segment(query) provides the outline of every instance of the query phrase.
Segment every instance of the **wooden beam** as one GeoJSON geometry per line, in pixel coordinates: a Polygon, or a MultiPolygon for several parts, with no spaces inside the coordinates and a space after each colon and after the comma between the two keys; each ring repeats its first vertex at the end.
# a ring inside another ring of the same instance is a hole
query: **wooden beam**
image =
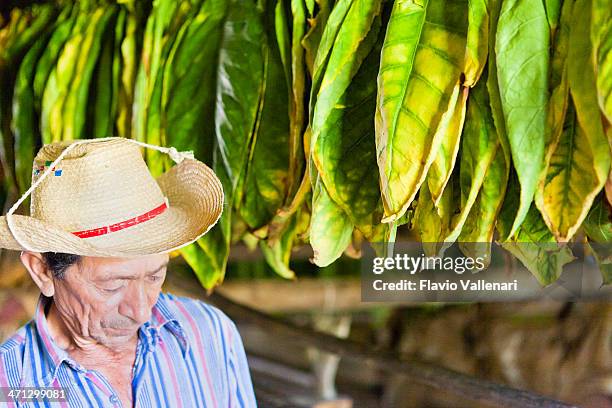
{"type": "Polygon", "coordinates": [[[232,301],[218,294],[213,294],[207,300],[219,307],[235,320],[260,327],[271,337],[281,336],[287,338],[304,347],[310,346],[367,364],[371,364],[382,371],[397,374],[403,374],[417,383],[452,393],[471,400],[485,403],[497,407],[520,408],[567,408],[575,406],[533,393],[464,374],[429,363],[416,360],[402,360],[397,353],[387,350],[376,350],[370,345],[339,338],[304,327],[300,327],[281,319],[272,317],[232,301]]]}
{"type": "MultiPolygon", "coordinates": [[[[216,291],[226,297],[247,306],[267,313],[284,312],[329,311],[356,310],[366,309],[378,306],[395,306],[391,303],[369,302],[361,302],[361,282],[359,278],[351,277],[349,278],[300,278],[294,281],[266,279],[242,281],[234,280],[228,280],[218,287],[216,291]]],[[[413,303],[401,303],[404,305],[413,303]]]]}
{"type": "Polygon", "coordinates": [[[413,359],[404,361],[398,353],[388,350],[376,350],[370,345],[336,337],[304,327],[297,326],[282,319],[273,317],[257,310],[242,305],[216,292],[207,297],[203,291],[184,281],[176,281],[176,288],[195,297],[199,297],[219,307],[238,323],[249,324],[262,329],[271,337],[283,337],[303,347],[312,347],[373,366],[382,371],[395,374],[403,374],[415,382],[458,395],[465,398],[498,407],[519,408],[567,408],[575,406],[527,391],[514,388],[464,374],[433,364],[413,359]]]}
{"type": "MultiPolygon", "coordinates": [[[[184,280],[176,280],[173,284],[178,289],[195,297],[199,297],[217,306],[239,323],[247,324],[261,329],[270,337],[284,337],[303,347],[312,347],[366,364],[370,364],[382,371],[404,375],[416,383],[453,393],[460,397],[489,404],[495,407],[524,408],[567,408],[575,406],[528,391],[521,390],[468,375],[433,364],[414,359],[404,360],[398,353],[388,350],[376,350],[370,345],[340,338],[290,323],[282,319],[271,316],[255,309],[245,306],[222,295],[217,291],[207,297],[204,291],[184,280]]],[[[273,297],[279,294],[268,291],[267,295],[273,297]]]]}

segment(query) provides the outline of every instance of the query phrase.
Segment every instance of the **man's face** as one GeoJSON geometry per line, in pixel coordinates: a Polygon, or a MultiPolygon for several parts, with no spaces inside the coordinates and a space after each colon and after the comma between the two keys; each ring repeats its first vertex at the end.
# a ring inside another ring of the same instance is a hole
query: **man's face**
{"type": "Polygon", "coordinates": [[[166,253],[137,258],[105,258],[83,257],[80,263],[68,268],[63,279],[54,279],[55,292],[53,297],[56,308],[73,336],[86,341],[92,339],[103,345],[113,347],[128,343],[136,337],[139,327],[150,318],[152,308],[156,302],[161,291],[161,287],[166,275],[166,269],[169,257],[166,253]]]}

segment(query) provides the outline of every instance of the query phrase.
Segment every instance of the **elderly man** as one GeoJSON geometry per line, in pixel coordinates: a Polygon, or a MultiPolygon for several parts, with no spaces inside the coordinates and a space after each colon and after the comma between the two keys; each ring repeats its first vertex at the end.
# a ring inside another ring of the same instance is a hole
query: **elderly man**
{"type": "Polygon", "coordinates": [[[235,325],[223,312],[200,301],[160,293],[166,275],[169,253],[193,242],[206,233],[219,219],[224,204],[221,183],[210,168],[186,154],[121,138],[107,138],[45,145],[35,158],[32,186],[0,221],[0,248],[21,251],[21,260],[41,292],[35,317],[0,347],[0,386],[8,406],[110,407],[252,407],[256,405],[243,345],[235,325]],[[177,164],[155,180],[145,165],[139,145],[167,153],[177,164]],[[15,215],[15,210],[31,194],[31,216],[15,215]]]}

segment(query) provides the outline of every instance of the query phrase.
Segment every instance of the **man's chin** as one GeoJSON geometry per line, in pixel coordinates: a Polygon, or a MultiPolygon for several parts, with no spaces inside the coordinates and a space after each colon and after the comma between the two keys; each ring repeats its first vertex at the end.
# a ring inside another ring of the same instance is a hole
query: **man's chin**
{"type": "Polygon", "coordinates": [[[100,342],[110,346],[111,345],[115,345],[123,343],[137,336],[138,328],[104,328],[105,335],[105,339],[99,339],[100,342]]]}

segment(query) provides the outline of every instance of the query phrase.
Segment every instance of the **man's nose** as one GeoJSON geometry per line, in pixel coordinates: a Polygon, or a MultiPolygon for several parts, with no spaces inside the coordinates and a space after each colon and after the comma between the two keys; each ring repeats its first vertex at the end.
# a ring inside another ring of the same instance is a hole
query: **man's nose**
{"type": "Polygon", "coordinates": [[[149,319],[151,311],[148,300],[147,294],[144,285],[134,282],[131,289],[126,294],[122,303],[123,309],[122,314],[141,324],[145,322],[149,319]]]}

